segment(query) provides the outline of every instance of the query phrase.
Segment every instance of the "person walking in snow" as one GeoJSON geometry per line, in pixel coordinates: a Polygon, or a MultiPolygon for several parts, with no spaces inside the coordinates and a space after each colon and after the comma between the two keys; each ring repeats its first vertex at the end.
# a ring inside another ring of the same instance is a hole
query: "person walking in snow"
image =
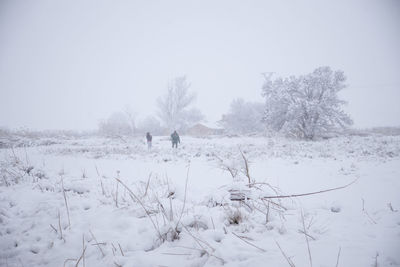
{"type": "Polygon", "coordinates": [[[146,133],[146,137],[148,148],[148,150],[150,150],[152,146],[152,135],[148,132],[146,133]]]}
{"type": "Polygon", "coordinates": [[[180,138],[177,132],[176,133],[176,129],[171,135],[172,147],[173,149],[175,145],[175,149],[176,148],[178,147],[178,143],[180,143],[180,138]]]}

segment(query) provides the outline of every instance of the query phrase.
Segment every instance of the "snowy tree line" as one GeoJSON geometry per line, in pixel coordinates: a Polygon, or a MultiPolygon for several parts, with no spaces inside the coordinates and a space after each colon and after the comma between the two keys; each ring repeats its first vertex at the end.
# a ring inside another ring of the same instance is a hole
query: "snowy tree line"
{"type": "Polygon", "coordinates": [[[158,135],[166,134],[174,130],[177,130],[185,132],[189,127],[204,119],[204,116],[199,109],[192,107],[197,96],[192,92],[190,92],[190,84],[187,80],[186,76],[182,76],[174,79],[167,87],[165,95],[159,97],[157,101],[157,116],[148,116],[141,120],[137,120],[135,112],[133,112],[132,108],[127,107],[122,111],[111,114],[107,119],[103,120],[99,123],[99,133],[106,135],[129,135],[142,134],[148,132],[158,135]]]}
{"type": "MultiPolygon", "coordinates": [[[[247,102],[241,98],[232,100],[228,113],[224,114],[218,123],[226,133],[244,134],[270,132],[305,139],[312,139],[339,129],[344,129],[352,125],[352,119],[342,110],[346,102],[340,99],[338,93],[346,87],[346,78],[342,70],[334,71],[329,67],[319,67],[311,73],[305,75],[285,77],[272,77],[273,75],[266,75],[261,92],[264,102],[247,102]]],[[[151,116],[137,122],[135,114],[131,109],[127,108],[122,112],[115,113],[99,124],[99,132],[105,134],[120,134],[125,135],[143,133],[149,131],[155,134],[165,134],[175,129],[184,132],[191,126],[203,120],[204,117],[200,110],[193,107],[196,95],[190,91],[190,84],[185,76],[175,78],[168,86],[165,94],[157,100],[157,117],[151,116]]]]}

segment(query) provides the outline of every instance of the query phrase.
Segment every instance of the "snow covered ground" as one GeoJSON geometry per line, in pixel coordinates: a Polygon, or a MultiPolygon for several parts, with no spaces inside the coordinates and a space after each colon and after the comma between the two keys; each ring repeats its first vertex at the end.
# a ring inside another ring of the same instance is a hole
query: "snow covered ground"
{"type": "Polygon", "coordinates": [[[182,145],[174,151],[167,137],[154,137],[152,150],[148,151],[143,139],[113,139],[97,138],[36,140],[29,143],[29,147],[1,148],[0,171],[0,266],[239,266],[312,266],[338,266],[400,266],[400,136],[371,136],[349,136],[311,142],[261,137],[219,137],[203,139],[182,136],[182,145]],[[270,198],[271,196],[309,193],[351,184],[347,188],[300,197],[270,198]],[[231,193],[247,197],[244,201],[230,201],[231,193]]]}

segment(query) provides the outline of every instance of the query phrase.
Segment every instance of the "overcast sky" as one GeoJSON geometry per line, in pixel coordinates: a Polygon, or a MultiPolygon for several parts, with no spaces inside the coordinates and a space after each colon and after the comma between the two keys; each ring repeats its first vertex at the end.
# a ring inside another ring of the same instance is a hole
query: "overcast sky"
{"type": "Polygon", "coordinates": [[[155,114],[157,97],[163,94],[169,81],[180,75],[187,75],[197,96],[196,106],[201,109],[209,121],[216,121],[227,111],[233,98],[242,97],[247,100],[261,101],[262,72],[274,72],[279,76],[304,74],[324,65],[343,70],[348,78],[348,88],[341,95],[350,103],[346,108],[353,118],[357,127],[366,127],[388,125],[400,127],[400,0],[327,1],[281,1],[222,1],[218,0],[186,1],[79,0],[74,1],[38,0],[34,1],[0,0],[0,126],[15,128],[24,126],[35,129],[95,129],[100,119],[129,105],[141,116],[155,114]]]}

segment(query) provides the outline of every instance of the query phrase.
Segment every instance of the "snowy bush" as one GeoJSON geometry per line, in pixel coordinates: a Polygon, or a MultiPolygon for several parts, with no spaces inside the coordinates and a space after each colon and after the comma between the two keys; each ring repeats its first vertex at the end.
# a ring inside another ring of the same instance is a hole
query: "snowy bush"
{"type": "Polygon", "coordinates": [[[311,139],[339,128],[345,128],[352,124],[352,119],[342,110],[342,106],[347,102],[339,99],[338,93],[347,86],[345,84],[346,77],[342,71],[332,71],[330,67],[321,67],[308,74],[297,77],[293,76],[285,78],[277,78],[272,80],[270,76],[266,78],[262,90],[262,94],[265,99],[265,108],[264,121],[269,129],[287,134],[293,136],[306,139],[311,139]]]}
{"type": "Polygon", "coordinates": [[[45,178],[45,176],[42,176],[42,173],[34,171],[34,167],[22,161],[16,156],[11,156],[5,160],[0,162],[0,175],[1,179],[0,182],[0,186],[8,186],[12,185],[17,184],[25,180],[27,177],[32,176],[34,181],[40,179],[45,178]]]}

